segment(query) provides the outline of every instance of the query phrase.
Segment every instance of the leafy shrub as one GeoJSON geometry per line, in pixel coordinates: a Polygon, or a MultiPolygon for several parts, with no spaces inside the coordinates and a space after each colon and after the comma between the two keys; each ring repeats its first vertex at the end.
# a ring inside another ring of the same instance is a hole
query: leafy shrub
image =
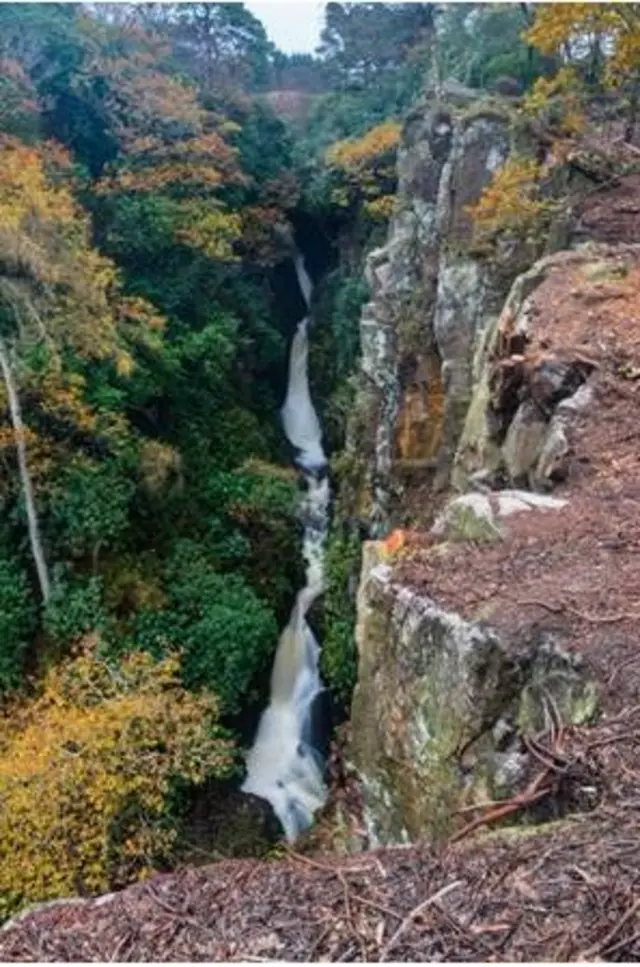
{"type": "Polygon", "coordinates": [[[57,643],[72,643],[92,632],[104,632],[109,624],[109,617],[104,605],[104,586],[102,577],[96,576],[84,580],[72,579],[59,569],[44,615],[44,627],[49,636],[57,643]]]}
{"type": "Polygon", "coordinates": [[[187,541],[181,541],[170,562],[167,571],[168,609],[160,611],[141,610],[134,623],[134,633],[138,646],[159,657],[173,646],[180,646],[183,653],[183,678],[187,688],[204,688],[214,691],[219,698],[223,709],[228,712],[237,711],[258,671],[266,666],[276,644],[278,629],[274,613],[237,574],[219,574],[213,568],[199,546],[187,541]]]}
{"type": "Polygon", "coordinates": [[[175,776],[199,783],[208,775],[224,777],[233,769],[233,744],[217,724],[218,702],[212,695],[190,696],[180,684],[180,659],[174,654],[156,665],[148,654],[134,653],[114,665],[98,658],[89,642],[81,653],[48,671],[37,699],[15,708],[0,748],[0,914],[8,915],[24,904],[77,893],[97,893],[122,886],[149,873],[157,863],[169,857],[178,832],[164,809],[175,776]]]}
{"type": "Polygon", "coordinates": [[[346,139],[331,146],[326,153],[326,162],[330,170],[335,173],[335,186],[331,194],[332,203],[342,207],[348,207],[358,203],[362,204],[364,213],[372,219],[387,220],[391,213],[396,182],[396,153],[400,139],[401,127],[396,121],[386,121],[371,129],[360,139],[346,139]]]}
{"type": "Polygon", "coordinates": [[[20,683],[24,656],[28,642],[34,630],[36,622],[36,608],[26,575],[16,562],[8,558],[0,558],[0,691],[4,691],[17,687],[20,683]]]}
{"type": "Polygon", "coordinates": [[[542,167],[533,160],[513,155],[495,173],[476,204],[467,207],[474,223],[474,245],[481,248],[491,247],[499,237],[525,240],[539,233],[547,224],[555,205],[552,201],[543,197],[541,190],[542,167]]]}
{"type": "Polygon", "coordinates": [[[129,503],[134,491],[134,485],[115,464],[107,463],[99,464],[83,459],[77,459],[64,473],[58,484],[51,506],[51,517],[60,541],[73,557],[93,552],[102,547],[115,545],[127,528],[129,503]]]}

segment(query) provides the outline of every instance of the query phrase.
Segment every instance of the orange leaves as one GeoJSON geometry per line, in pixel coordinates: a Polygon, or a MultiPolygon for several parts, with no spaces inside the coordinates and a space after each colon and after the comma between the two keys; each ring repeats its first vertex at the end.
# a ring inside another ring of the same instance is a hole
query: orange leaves
{"type": "Polygon", "coordinates": [[[383,158],[394,155],[400,141],[401,128],[397,122],[387,121],[375,127],[358,139],[347,139],[336,143],[329,148],[326,155],[327,163],[332,167],[355,172],[362,171],[373,163],[383,158]]]}
{"type": "Polygon", "coordinates": [[[348,207],[355,203],[362,203],[364,212],[371,218],[384,220],[389,217],[393,205],[392,196],[395,189],[395,155],[400,139],[401,127],[396,122],[388,121],[375,127],[358,139],[349,139],[338,142],[330,147],[325,156],[327,166],[339,177],[332,193],[332,203],[342,207],[348,207]]]}
{"type": "Polygon", "coordinates": [[[401,551],[406,548],[410,532],[402,529],[396,529],[385,539],[381,543],[381,551],[383,557],[389,557],[397,555],[401,551]]]}
{"type": "Polygon", "coordinates": [[[173,775],[199,782],[208,774],[225,775],[233,766],[234,747],[217,726],[218,704],[213,696],[187,694],[180,684],[180,659],[176,654],[157,664],[146,654],[132,653],[117,664],[109,664],[96,654],[96,640],[46,674],[40,697],[14,709],[0,747],[0,910],[5,915],[20,904],[78,892],[99,892],[128,883],[151,869],[158,858],[169,854],[177,833],[162,815],[173,775]]]}

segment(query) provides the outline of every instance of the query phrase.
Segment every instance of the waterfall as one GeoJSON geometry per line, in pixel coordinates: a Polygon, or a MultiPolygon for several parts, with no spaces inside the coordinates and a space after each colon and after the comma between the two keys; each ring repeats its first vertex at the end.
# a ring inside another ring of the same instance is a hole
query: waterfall
{"type": "MultiPolygon", "coordinates": [[[[318,669],[319,646],[306,620],[308,609],[324,588],[323,547],[327,531],[330,490],[320,424],[311,399],[308,380],[308,315],[298,325],[290,350],[287,394],[281,413],[285,434],[296,450],[295,462],[304,471],[307,489],[302,508],[304,528],[303,554],[307,565],[305,586],[299,591],[288,623],[280,636],[271,677],[269,704],[262,715],[254,743],[247,757],[247,776],[241,788],[270,802],[290,842],[311,825],[314,814],[326,801],[327,790],[323,777],[324,764],[321,752],[313,746],[313,710],[324,692],[318,669]]],[[[295,253],[294,264],[299,285],[308,311],[312,293],[312,285],[300,253],[295,253]]]]}

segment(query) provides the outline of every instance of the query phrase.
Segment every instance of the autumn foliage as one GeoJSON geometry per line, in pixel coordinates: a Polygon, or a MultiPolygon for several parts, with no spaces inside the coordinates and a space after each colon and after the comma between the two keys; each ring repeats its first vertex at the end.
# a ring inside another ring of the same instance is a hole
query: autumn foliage
{"type": "Polygon", "coordinates": [[[338,182],[332,193],[332,199],[335,204],[346,207],[361,203],[366,214],[375,219],[389,219],[393,205],[393,192],[395,188],[395,159],[400,137],[400,125],[392,121],[387,121],[373,128],[360,138],[343,140],[332,145],[326,153],[326,162],[329,168],[338,175],[338,182]]]}
{"type": "Polygon", "coordinates": [[[526,239],[538,231],[553,209],[553,201],[543,197],[541,192],[542,166],[530,159],[513,155],[494,173],[490,182],[482,193],[477,203],[467,209],[474,223],[474,245],[481,247],[491,245],[499,238],[526,239]]]}
{"type": "Polygon", "coordinates": [[[146,654],[132,653],[115,665],[99,657],[96,641],[86,642],[83,651],[47,672],[37,698],[11,709],[11,716],[0,735],[0,916],[26,903],[79,893],[85,895],[109,890],[146,875],[170,853],[177,834],[166,813],[167,799],[176,776],[196,783],[208,776],[228,775],[234,763],[233,745],[217,724],[218,706],[214,696],[188,694],[180,684],[180,662],[177,654],[155,664],[146,654]]]}
{"type": "Polygon", "coordinates": [[[527,40],[543,54],[551,54],[562,51],[567,52],[589,43],[590,39],[596,38],[606,54],[605,79],[610,86],[618,86],[640,69],[640,5],[633,3],[553,3],[536,6],[534,23],[527,33],[527,40]]]}

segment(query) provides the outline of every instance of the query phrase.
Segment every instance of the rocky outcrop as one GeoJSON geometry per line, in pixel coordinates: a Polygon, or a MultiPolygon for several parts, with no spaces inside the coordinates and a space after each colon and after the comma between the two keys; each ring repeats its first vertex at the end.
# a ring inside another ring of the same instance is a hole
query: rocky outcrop
{"type": "Polygon", "coordinates": [[[467,207],[474,202],[511,151],[512,125],[508,106],[483,105],[474,93],[458,87],[415,111],[406,122],[398,160],[398,194],[386,246],[369,254],[365,273],[372,297],[364,308],[361,321],[361,367],[355,415],[351,422],[348,447],[360,464],[354,504],[375,535],[416,509],[412,494],[446,485],[472,390],[474,349],[478,336],[498,312],[503,294],[490,266],[469,252],[471,225],[467,207]]]}
{"type": "MultiPolygon", "coordinates": [[[[381,545],[373,541],[365,545],[356,634],[359,656],[359,675],[352,706],[350,756],[360,778],[364,802],[364,818],[371,845],[441,840],[454,830],[459,807],[515,794],[529,761],[518,734],[522,728],[543,729],[547,697],[565,722],[582,723],[595,713],[596,689],[584,673],[580,657],[566,654],[545,636],[534,636],[525,647],[503,635],[485,621],[467,620],[451,609],[397,581],[391,567],[381,561],[381,545]]],[[[432,554],[446,553],[446,546],[435,546],[432,554]]]]}
{"type": "Polygon", "coordinates": [[[546,281],[551,285],[569,274],[576,280],[572,296],[585,318],[596,321],[598,304],[621,297],[620,285],[638,259],[640,249],[634,245],[610,246],[587,243],[572,251],[565,251],[543,258],[515,281],[500,316],[488,325],[474,364],[476,380],[454,463],[452,478],[455,489],[464,491],[480,482],[495,486],[513,485],[546,491],[565,478],[569,468],[569,426],[590,404],[593,395],[590,378],[598,368],[596,348],[587,339],[553,347],[549,340],[535,338],[540,320],[539,292],[546,281]]]}
{"type": "MultiPolygon", "coordinates": [[[[587,245],[542,259],[515,281],[501,313],[484,331],[473,364],[475,384],[455,458],[453,479],[463,494],[448,501],[427,533],[413,535],[418,542],[392,541],[366,544],[358,602],[358,680],[352,707],[350,756],[360,776],[371,840],[385,843],[439,839],[457,826],[459,809],[512,796],[524,787],[535,735],[555,735],[591,720],[600,702],[614,710],[640,702],[640,678],[621,679],[618,668],[637,662],[637,634],[640,621],[637,502],[640,491],[637,454],[640,358],[640,245],[587,245]]],[[[591,809],[593,789],[588,779],[576,800],[591,809]]]]}

